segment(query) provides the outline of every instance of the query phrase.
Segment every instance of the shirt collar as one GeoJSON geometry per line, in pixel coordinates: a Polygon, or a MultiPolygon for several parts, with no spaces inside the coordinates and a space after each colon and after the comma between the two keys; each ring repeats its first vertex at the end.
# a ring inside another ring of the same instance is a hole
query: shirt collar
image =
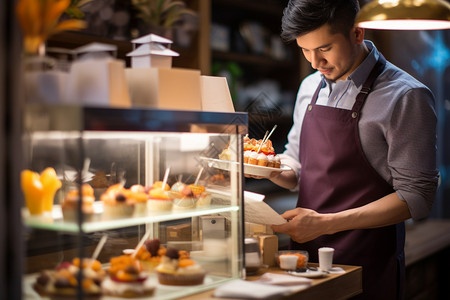
{"type": "Polygon", "coordinates": [[[365,40],[364,42],[369,50],[369,54],[357,68],[348,76],[348,80],[352,80],[356,87],[361,87],[366,80],[369,74],[375,65],[379,57],[379,52],[371,41],[365,40]]]}

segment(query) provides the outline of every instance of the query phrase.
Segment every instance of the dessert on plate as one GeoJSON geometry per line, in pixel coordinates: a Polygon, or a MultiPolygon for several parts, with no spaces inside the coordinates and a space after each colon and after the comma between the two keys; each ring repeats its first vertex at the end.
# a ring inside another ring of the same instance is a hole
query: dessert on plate
{"type": "MultiPolygon", "coordinates": [[[[76,222],[78,219],[78,213],[80,197],[79,194],[79,189],[73,189],[67,193],[61,206],[63,217],[65,221],[76,222]]],[[[81,207],[84,218],[84,221],[92,221],[94,216],[94,211],[93,204],[95,200],[94,195],[94,191],[92,187],[88,184],[83,184],[82,187],[82,207],[81,207]]]]}
{"type": "Polygon", "coordinates": [[[203,283],[206,273],[206,271],[199,265],[189,258],[182,257],[177,249],[172,248],[168,248],[165,254],[161,259],[160,264],[156,268],[157,277],[160,284],[169,285],[181,286],[198,285],[203,283]]]}
{"type": "Polygon", "coordinates": [[[112,257],[110,260],[110,266],[108,271],[109,277],[104,280],[101,285],[103,293],[106,295],[129,298],[149,296],[153,295],[156,286],[150,281],[148,273],[144,272],[141,262],[132,256],[124,255],[116,257],[112,257]]]}
{"type": "Polygon", "coordinates": [[[166,183],[164,189],[162,187],[162,183],[156,182],[152,187],[149,192],[148,207],[149,212],[168,211],[172,210],[173,206],[173,199],[170,194],[170,186],[166,183]]]}
{"type": "MultiPolygon", "coordinates": [[[[54,270],[45,270],[40,273],[33,287],[40,295],[50,297],[50,299],[77,299],[78,287],[78,279],[80,268],[80,262],[79,258],[75,258],[72,262],[63,262],[54,270]]],[[[103,270],[99,261],[86,258],[83,261],[83,273],[82,288],[86,299],[99,299],[102,294],[101,285],[102,282],[106,276],[106,272],[103,270]]]]}
{"type": "Polygon", "coordinates": [[[129,217],[133,215],[135,209],[136,199],[132,198],[126,196],[126,189],[120,184],[114,184],[107,189],[106,192],[101,195],[100,199],[103,203],[103,219],[111,219],[129,217]]]}

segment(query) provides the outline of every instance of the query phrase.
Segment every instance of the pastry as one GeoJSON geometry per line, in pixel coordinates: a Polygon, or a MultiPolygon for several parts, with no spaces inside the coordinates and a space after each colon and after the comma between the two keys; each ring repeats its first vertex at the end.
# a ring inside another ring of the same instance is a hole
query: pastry
{"type": "Polygon", "coordinates": [[[153,272],[157,265],[159,265],[161,258],[166,252],[166,248],[161,244],[159,239],[150,239],[145,241],[144,245],[139,249],[137,255],[136,253],[136,258],[141,262],[143,267],[145,271],[153,272]]]}
{"type": "MultiPolygon", "coordinates": [[[[40,273],[33,287],[42,296],[48,296],[52,299],[77,299],[78,287],[78,275],[80,268],[80,260],[76,258],[71,262],[63,262],[54,270],[45,270],[40,273]]],[[[83,278],[82,282],[83,292],[87,300],[88,299],[99,299],[102,294],[101,288],[101,284],[107,274],[102,268],[99,261],[86,258],[83,261],[83,278]]]]}
{"type": "Polygon", "coordinates": [[[184,286],[193,285],[198,285],[203,283],[206,273],[206,272],[201,266],[197,264],[192,260],[188,258],[180,257],[179,251],[173,248],[168,248],[165,254],[161,259],[161,263],[157,266],[156,271],[159,283],[161,284],[168,285],[184,286]]]}
{"type": "Polygon", "coordinates": [[[135,208],[136,200],[132,198],[127,198],[126,194],[125,189],[121,184],[116,184],[109,187],[104,194],[101,195],[100,200],[103,201],[103,219],[110,219],[130,217],[133,215],[135,208]]]}
{"type": "Polygon", "coordinates": [[[155,286],[150,281],[147,273],[143,272],[143,268],[141,262],[135,258],[127,255],[121,255],[123,256],[114,257],[110,259],[109,277],[104,280],[101,285],[103,293],[106,295],[129,298],[151,296],[154,294],[155,286]]]}
{"type": "Polygon", "coordinates": [[[268,160],[267,156],[263,153],[259,153],[256,159],[257,161],[257,165],[262,166],[267,166],[268,162],[268,160]]]}
{"type": "Polygon", "coordinates": [[[149,193],[148,206],[149,213],[150,212],[164,211],[168,211],[172,210],[173,204],[173,197],[172,199],[168,190],[164,190],[160,188],[152,188],[149,193]]]}
{"type": "MultiPolygon", "coordinates": [[[[79,201],[80,200],[79,193],[79,189],[75,189],[68,192],[64,199],[63,203],[61,205],[62,214],[65,221],[76,222],[78,221],[77,215],[78,217],[79,201]]],[[[83,213],[84,221],[92,221],[94,216],[94,211],[93,204],[95,200],[93,188],[88,184],[82,184],[82,206],[81,208],[83,213]]]]}
{"type": "Polygon", "coordinates": [[[146,214],[147,212],[147,207],[148,197],[149,197],[144,186],[138,184],[130,186],[130,189],[125,189],[123,192],[126,198],[134,199],[136,203],[135,206],[134,216],[142,216],[146,214]]]}
{"type": "Polygon", "coordinates": [[[173,208],[176,209],[190,209],[195,208],[197,200],[197,198],[191,188],[191,187],[181,183],[177,183],[172,186],[171,192],[171,196],[174,200],[174,204],[173,208]]]}
{"type": "Polygon", "coordinates": [[[249,164],[256,165],[258,164],[258,153],[254,151],[253,150],[250,154],[248,161],[249,164]]]}

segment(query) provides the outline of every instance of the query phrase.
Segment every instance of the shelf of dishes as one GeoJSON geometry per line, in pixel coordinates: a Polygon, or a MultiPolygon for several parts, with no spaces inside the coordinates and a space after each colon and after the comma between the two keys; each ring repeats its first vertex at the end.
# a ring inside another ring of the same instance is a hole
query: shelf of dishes
{"type": "MultiPolygon", "coordinates": [[[[94,214],[89,221],[84,222],[81,226],[83,232],[88,233],[105,230],[115,229],[149,223],[153,223],[169,221],[211,214],[218,214],[230,212],[239,211],[239,206],[221,205],[217,205],[211,204],[209,207],[180,210],[146,212],[140,215],[113,219],[103,215],[103,205],[100,200],[93,203],[94,210],[94,214]]],[[[25,225],[32,228],[59,231],[78,233],[80,229],[76,220],[68,221],[64,220],[62,210],[60,205],[54,205],[51,214],[37,215],[30,215],[26,206],[22,211],[22,215],[25,225]]]]}
{"type": "MultiPolygon", "coordinates": [[[[151,300],[153,299],[164,300],[177,299],[181,297],[213,289],[229,281],[238,278],[236,277],[227,277],[211,275],[206,275],[203,284],[190,286],[173,286],[161,284],[158,281],[155,275],[150,275],[147,284],[153,288],[152,295],[146,295],[145,299],[151,300]]],[[[24,299],[47,299],[41,297],[33,288],[33,287],[39,274],[29,274],[24,276],[24,299]]],[[[104,295],[98,298],[104,300],[109,300],[126,299],[124,298],[119,298],[115,296],[110,296],[104,295]]]]}

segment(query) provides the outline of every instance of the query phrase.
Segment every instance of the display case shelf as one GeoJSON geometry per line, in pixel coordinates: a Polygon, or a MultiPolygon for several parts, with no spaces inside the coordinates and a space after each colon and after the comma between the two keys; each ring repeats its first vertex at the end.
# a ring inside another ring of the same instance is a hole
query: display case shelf
{"type": "MultiPolygon", "coordinates": [[[[219,214],[227,212],[239,211],[239,206],[224,206],[216,205],[206,208],[199,208],[181,211],[159,212],[150,213],[144,216],[136,216],[127,218],[123,218],[111,220],[102,220],[100,215],[102,210],[101,203],[95,203],[99,204],[95,209],[99,216],[99,221],[94,221],[84,222],[81,226],[82,231],[86,233],[90,233],[99,231],[116,229],[149,223],[163,222],[212,214],[219,214]]],[[[80,230],[78,223],[69,221],[64,221],[61,210],[60,205],[55,205],[53,209],[52,215],[34,216],[30,216],[26,208],[23,209],[22,214],[25,225],[31,228],[67,232],[78,233],[80,230]]]]}

